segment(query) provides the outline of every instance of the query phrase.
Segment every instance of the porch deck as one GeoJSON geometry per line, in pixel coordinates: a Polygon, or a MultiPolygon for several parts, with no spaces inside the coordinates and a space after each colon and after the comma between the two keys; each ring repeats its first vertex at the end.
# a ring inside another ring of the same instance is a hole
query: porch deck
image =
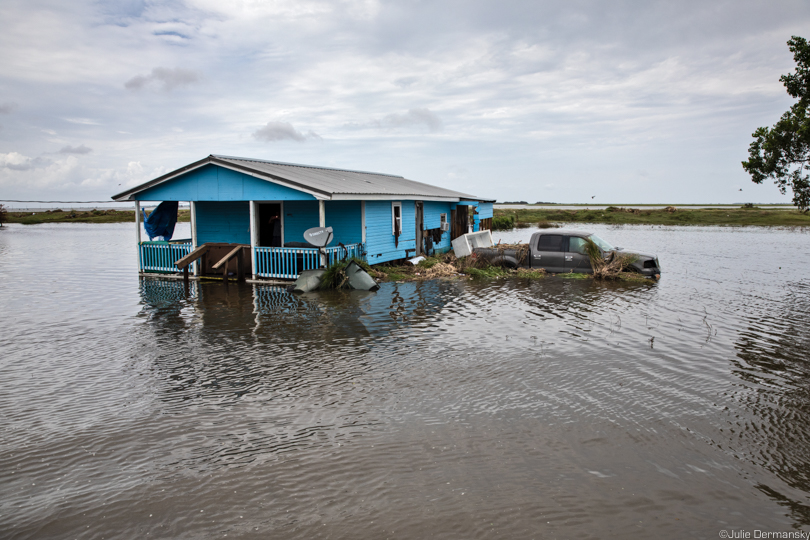
{"type": "MultiPolygon", "coordinates": [[[[252,273],[255,277],[277,279],[296,279],[302,271],[320,268],[320,257],[318,248],[280,247],[257,247],[252,248],[251,260],[255,263],[252,273]]],[[[175,263],[192,252],[192,242],[179,241],[181,242],[140,242],[139,247],[139,268],[142,273],[167,274],[176,274],[181,273],[175,263]]],[[[365,260],[365,245],[361,243],[324,248],[327,266],[348,258],[356,257],[365,260]]]]}

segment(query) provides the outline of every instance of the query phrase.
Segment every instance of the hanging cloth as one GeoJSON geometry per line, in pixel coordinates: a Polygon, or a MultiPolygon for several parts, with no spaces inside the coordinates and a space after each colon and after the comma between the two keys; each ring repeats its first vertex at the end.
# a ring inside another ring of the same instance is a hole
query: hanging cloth
{"type": "Polygon", "coordinates": [[[178,202],[174,201],[164,201],[159,204],[155,210],[151,212],[144,222],[144,227],[148,236],[152,239],[160,236],[165,241],[169,241],[172,237],[177,219],[178,209],[178,202]]]}

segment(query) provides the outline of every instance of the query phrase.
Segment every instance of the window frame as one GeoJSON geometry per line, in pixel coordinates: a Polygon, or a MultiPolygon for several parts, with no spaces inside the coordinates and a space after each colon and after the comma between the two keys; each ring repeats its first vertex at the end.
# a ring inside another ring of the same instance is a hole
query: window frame
{"type": "Polygon", "coordinates": [[[399,221],[399,235],[403,234],[402,233],[402,203],[399,201],[392,201],[391,205],[392,213],[392,235],[397,235],[397,218],[399,221]],[[396,209],[399,208],[399,217],[397,217],[396,209]]]}
{"type": "Polygon", "coordinates": [[[538,252],[555,253],[566,253],[568,246],[568,236],[561,234],[555,234],[544,234],[539,236],[537,242],[536,249],[538,252]],[[552,251],[541,249],[540,244],[542,238],[547,237],[551,237],[554,236],[558,236],[562,238],[560,245],[560,249],[552,251]]]}

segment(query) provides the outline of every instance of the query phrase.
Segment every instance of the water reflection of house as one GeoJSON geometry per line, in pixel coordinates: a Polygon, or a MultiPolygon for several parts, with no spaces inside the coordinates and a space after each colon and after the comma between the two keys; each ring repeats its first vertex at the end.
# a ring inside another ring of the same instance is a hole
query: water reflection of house
{"type": "Polygon", "coordinates": [[[452,295],[447,292],[458,287],[458,283],[439,281],[388,283],[376,293],[361,291],[323,291],[301,295],[292,294],[283,287],[259,284],[224,287],[216,283],[194,282],[188,287],[176,280],[141,279],[141,315],[149,319],[144,328],[156,331],[148,335],[151,341],[157,334],[172,343],[206,343],[218,348],[225,335],[228,342],[249,340],[253,343],[275,343],[283,349],[299,350],[303,343],[347,343],[358,339],[366,348],[369,338],[386,338],[404,328],[411,329],[435,321],[452,295]]]}
{"type": "MultiPolygon", "coordinates": [[[[491,227],[492,201],[391,175],[213,155],[114,196],[115,201],[134,201],[137,209],[142,201],[190,201],[192,239],[175,243],[140,241],[140,216],[137,210],[140,272],[176,272],[175,262],[198,248],[208,251],[195,266],[195,272],[201,275],[224,272],[222,267],[214,267],[229,253],[242,254],[241,245],[250,252],[244,263],[253,278],[294,278],[303,270],[318,267],[322,262],[316,250],[303,243],[303,231],[315,227],[333,227],[334,241],[326,251],[327,262],[346,255],[360,256],[373,264],[401,259],[429,252],[449,250],[451,240],[462,234],[491,227]]],[[[224,271],[237,266],[235,259],[225,264],[224,271]]]]}

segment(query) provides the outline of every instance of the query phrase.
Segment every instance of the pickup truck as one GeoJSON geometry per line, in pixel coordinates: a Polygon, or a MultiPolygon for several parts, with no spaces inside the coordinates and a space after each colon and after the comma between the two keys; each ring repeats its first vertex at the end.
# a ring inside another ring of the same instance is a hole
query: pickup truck
{"type": "Polygon", "coordinates": [[[528,251],[514,249],[484,248],[475,248],[473,252],[475,256],[488,259],[492,264],[498,264],[511,268],[523,267],[541,268],[551,273],[573,272],[578,273],[593,273],[585,247],[588,239],[596,244],[606,259],[610,258],[614,252],[632,256],[634,259],[630,266],[631,270],[650,277],[660,275],[661,271],[657,256],[622,249],[613,246],[596,235],[589,232],[573,230],[558,229],[534,233],[528,245],[528,251]]]}

